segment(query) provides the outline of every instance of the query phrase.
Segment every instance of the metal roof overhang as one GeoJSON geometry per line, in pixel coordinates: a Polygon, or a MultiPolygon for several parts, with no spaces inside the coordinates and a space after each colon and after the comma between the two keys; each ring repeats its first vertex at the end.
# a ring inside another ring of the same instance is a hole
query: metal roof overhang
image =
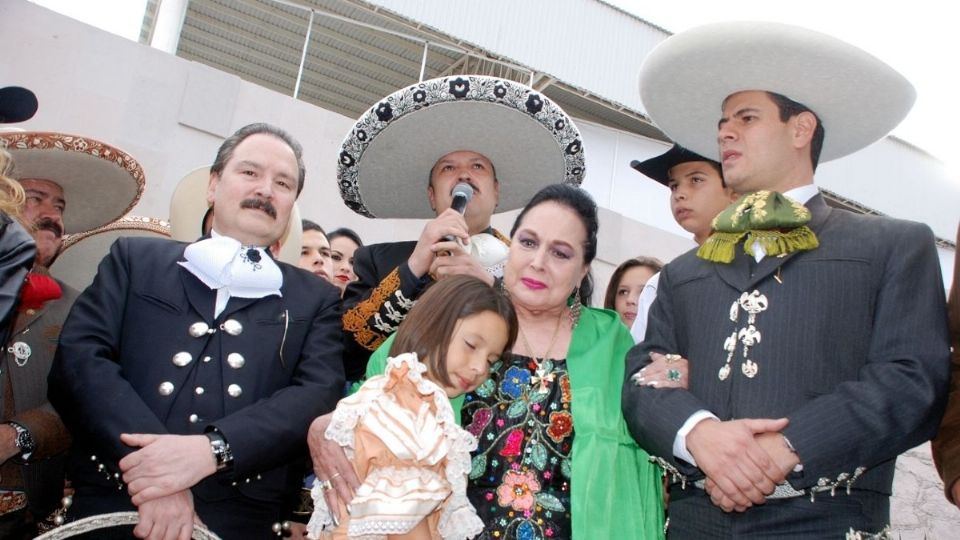
{"type": "MultiPolygon", "coordinates": [[[[246,80],[352,118],[358,117],[381,98],[403,87],[424,79],[457,74],[478,74],[502,77],[533,86],[555,101],[571,116],[660,140],[666,137],[641,113],[540,72],[420,23],[361,0],[189,0],[178,44],[177,55],[236,75],[246,80]]],[[[143,35],[149,35],[153,17],[145,17],[143,35]]]]}

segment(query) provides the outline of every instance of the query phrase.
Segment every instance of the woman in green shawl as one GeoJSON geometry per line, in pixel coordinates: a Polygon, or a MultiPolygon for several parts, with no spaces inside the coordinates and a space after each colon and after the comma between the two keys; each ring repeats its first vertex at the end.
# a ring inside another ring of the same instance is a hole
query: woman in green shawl
{"type": "MultiPolygon", "coordinates": [[[[511,232],[511,245],[502,283],[518,313],[520,332],[512,351],[494,368],[488,381],[466,397],[461,409],[463,426],[479,439],[469,475],[468,495],[487,527],[479,538],[495,540],[525,539],[663,538],[663,516],[660,471],[630,436],[620,411],[620,390],[623,381],[625,353],[634,343],[615,312],[584,306],[592,291],[590,265],[596,255],[598,221],[596,205],[581,188],[557,184],[540,190],[520,213],[511,232]]],[[[320,436],[327,424],[320,418],[311,427],[310,443],[318,478],[333,480],[334,488],[326,496],[351,497],[354,481],[320,436]]],[[[383,352],[371,358],[367,373],[374,373],[383,366],[383,352]]]]}

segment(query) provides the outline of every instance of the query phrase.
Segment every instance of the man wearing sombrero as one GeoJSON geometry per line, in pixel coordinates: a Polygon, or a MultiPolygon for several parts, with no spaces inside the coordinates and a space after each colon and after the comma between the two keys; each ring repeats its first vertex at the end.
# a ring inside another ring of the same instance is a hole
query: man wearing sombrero
{"type": "Polygon", "coordinates": [[[673,139],[700,155],[719,155],[726,183],[742,197],[713,221],[714,232],[699,250],[679,257],[662,270],[657,300],[651,309],[646,340],[628,353],[628,376],[647,364],[651,352],[680,355],[690,360],[689,389],[661,390],[628,382],[624,385],[624,413],[634,437],[671,472],[670,535],[679,538],[834,538],[847,534],[858,538],[881,533],[889,524],[889,497],[897,454],[928,440],[936,431],[946,396],[950,364],[944,297],[933,233],[923,224],[829,209],[812,181],[818,160],[835,159],[861,149],[887,134],[906,114],[915,99],[912,87],[902,76],[872,56],[835,38],[788,25],[744,22],[709,25],[669,37],[650,54],[641,70],[641,96],[651,118],[673,139]]]}
{"type": "Polygon", "coordinates": [[[48,268],[60,250],[64,232],[81,233],[92,230],[120,218],[136,204],[144,188],[143,172],[136,160],[116,148],[86,137],[46,132],[10,132],[0,134],[0,146],[9,152],[14,162],[13,174],[27,193],[22,216],[33,225],[32,234],[37,246],[37,257],[22,289],[17,317],[0,364],[0,394],[12,393],[3,408],[3,422],[0,426],[0,528],[3,538],[16,538],[23,534],[36,535],[36,525],[54,510],[62,497],[64,457],[70,441],[66,427],[47,400],[47,378],[62,326],[79,292],[50,276],[48,268]],[[95,196],[90,193],[94,186],[103,191],[95,196]]]}
{"type": "Polygon", "coordinates": [[[473,275],[491,283],[501,273],[510,240],[489,225],[494,210],[507,211],[522,207],[540,188],[553,183],[580,183],[585,170],[580,134],[570,118],[549,99],[521,83],[489,77],[467,76],[428,80],[403,89],[381,100],[359,119],[343,143],[338,166],[339,189],[347,206],[362,216],[380,218],[430,218],[418,240],[364,246],[355,253],[354,270],[359,279],[347,286],[344,298],[345,363],[349,380],[361,378],[370,353],[394,332],[423,290],[436,279],[455,274],[473,275]],[[462,183],[470,194],[462,214],[451,208],[456,187],[462,183]]]}
{"type": "MultiPolygon", "coordinates": [[[[313,418],[333,409],[343,387],[339,293],[335,287],[282,261],[275,262],[267,249],[284,234],[305,176],[301,147],[288,133],[267,124],[250,124],[224,141],[209,172],[205,198],[215,209],[210,236],[189,244],[166,239],[137,237],[119,238],[101,264],[94,282],[78,299],[64,327],[50,378],[51,398],[74,437],[70,471],[75,491],[68,519],[137,508],[140,520],[133,533],[142,538],[188,537],[198,519],[223,538],[267,538],[299,490],[307,427],[313,418]]],[[[202,209],[191,219],[199,236],[202,209]]]]}

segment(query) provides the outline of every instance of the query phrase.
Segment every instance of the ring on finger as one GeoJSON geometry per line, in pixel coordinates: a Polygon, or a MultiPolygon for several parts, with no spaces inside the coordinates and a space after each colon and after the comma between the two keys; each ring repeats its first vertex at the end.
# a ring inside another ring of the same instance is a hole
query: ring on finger
{"type": "Polygon", "coordinates": [[[332,483],[328,480],[318,480],[318,484],[321,489],[325,491],[328,490],[332,488],[332,483]]]}
{"type": "Polygon", "coordinates": [[[667,377],[668,381],[675,382],[680,382],[682,379],[682,374],[679,370],[675,369],[671,369],[667,371],[667,377]]]}
{"type": "Polygon", "coordinates": [[[333,475],[332,474],[328,480],[328,481],[332,483],[332,481],[336,478],[340,477],[342,475],[338,472],[335,472],[333,475]]]}
{"type": "Polygon", "coordinates": [[[665,356],[665,360],[667,364],[673,363],[680,360],[682,358],[681,355],[672,353],[670,354],[666,354],[665,356]]]}

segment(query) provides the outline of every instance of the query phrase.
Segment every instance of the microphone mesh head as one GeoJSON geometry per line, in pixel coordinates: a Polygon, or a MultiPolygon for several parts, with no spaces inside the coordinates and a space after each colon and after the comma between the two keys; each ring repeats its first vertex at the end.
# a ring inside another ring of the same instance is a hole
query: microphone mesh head
{"type": "Polygon", "coordinates": [[[454,188],[452,192],[452,198],[463,197],[468,203],[474,194],[473,188],[467,183],[462,182],[457,184],[454,188]]]}

